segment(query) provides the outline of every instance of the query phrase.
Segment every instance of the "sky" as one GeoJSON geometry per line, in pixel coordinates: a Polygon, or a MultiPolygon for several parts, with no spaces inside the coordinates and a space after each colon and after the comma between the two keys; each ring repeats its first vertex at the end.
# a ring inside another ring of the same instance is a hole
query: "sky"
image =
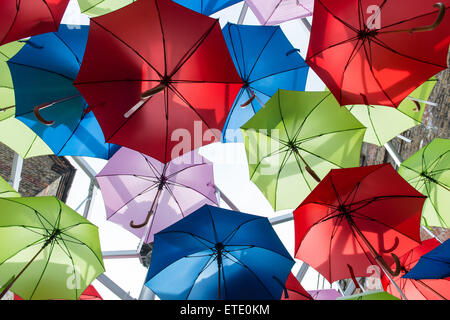
{"type": "MultiPolygon", "coordinates": [[[[249,179],[248,167],[243,143],[215,143],[199,149],[200,154],[214,163],[214,171],[215,183],[235,205],[242,212],[269,217],[285,214],[293,210],[275,212],[258,188],[249,179]]],[[[134,250],[138,247],[139,239],[135,236],[114,223],[107,221],[103,199],[100,191],[96,190],[89,217],[90,221],[99,227],[100,238],[102,251],[134,250]]],[[[138,298],[142,288],[147,271],[141,264],[137,258],[129,259],[104,259],[106,275],[114,281],[134,298],[138,298]]],[[[84,211],[84,205],[79,206],[87,196],[90,180],[72,159],[72,164],[78,169],[67,201],[68,205],[75,209],[82,215],[84,211]]],[[[300,54],[305,58],[309,40],[309,32],[300,20],[293,20],[282,24],[281,28],[295,48],[300,49],[300,54]]],[[[283,243],[292,256],[294,255],[294,234],[293,221],[274,226],[274,228],[283,243]]],[[[310,267],[301,284],[306,290],[329,289],[331,285],[310,267]]],[[[62,22],[66,24],[89,24],[89,18],[81,13],[76,0],[71,0],[62,22]]],[[[244,4],[240,2],[215,14],[211,17],[218,18],[222,27],[228,22],[236,23],[244,4]]],[[[325,86],[314,72],[310,69],[306,87],[306,91],[323,91],[325,86]]],[[[115,300],[119,298],[95,279],[93,284],[103,298],[115,300]]],[[[84,159],[98,172],[106,165],[107,161],[89,158],[84,159]]],[[[249,8],[243,24],[259,25],[257,20],[249,8]]],[[[296,274],[303,262],[297,260],[292,272],[296,274]]],[[[227,208],[226,204],[221,201],[220,206],[227,208]]]]}

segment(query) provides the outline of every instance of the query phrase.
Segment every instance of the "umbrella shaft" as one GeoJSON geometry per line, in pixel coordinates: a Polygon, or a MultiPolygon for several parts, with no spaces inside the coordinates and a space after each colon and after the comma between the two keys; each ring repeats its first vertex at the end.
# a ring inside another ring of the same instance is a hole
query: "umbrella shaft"
{"type": "Polygon", "coordinates": [[[5,288],[0,294],[0,299],[4,298],[3,297],[14,284],[17,280],[31,264],[37,257],[47,246],[50,242],[47,241],[43,246],[36,254],[27,264],[20,272],[17,276],[14,277],[14,278],[5,288]]]}

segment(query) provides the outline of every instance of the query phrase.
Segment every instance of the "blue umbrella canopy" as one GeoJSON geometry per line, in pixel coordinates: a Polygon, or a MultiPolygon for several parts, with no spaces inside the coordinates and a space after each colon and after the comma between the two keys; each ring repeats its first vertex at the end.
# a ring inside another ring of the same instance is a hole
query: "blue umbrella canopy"
{"type": "Polygon", "coordinates": [[[431,279],[442,279],[450,277],[450,239],[429,252],[425,254],[420,258],[418,262],[408,273],[403,276],[403,278],[416,279],[414,280],[431,279]]]}
{"type": "Polygon", "coordinates": [[[146,285],[163,300],[205,300],[280,299],[284,289],[284,284],[294,263],[294,261],[281,242],[267,218],[233,211],[211,206],[205,205],[190,215],[155,235],[151,264],[146,279],[146,285]]]}
{"type": "Polygon", "coordinates": [[[23,122],[42,138],[56,155],[85,156],[109,159],[119,147],[105,142],[104,136],[96,119],[81,95],[72,84],[78,73],[84,53],[89,30],[88,26],[61,25],[58,32],[42,34],[30,38],[23,47],[8,63],[11,73],[15,90],[16,110],[16,118],[23,122]]]}
{"type": "Polygon", "coordinates": [[[201,13],[208,16],[237,3],[243,0],[173,0],[177,3],[197,12],[201,13]]]}
{"type": "Polygon", "coordinates": [[[244,124],[280,89],[304,92],[309,68],[297,49],[293,47],[279,26],[257,26],[239,25],[228,23],[223,30],[224,37],[240,77],[244,80],[244,84],[233,105],[223,131],[223,142],[241,142],[242,138],[239,128],[244,124]]]}

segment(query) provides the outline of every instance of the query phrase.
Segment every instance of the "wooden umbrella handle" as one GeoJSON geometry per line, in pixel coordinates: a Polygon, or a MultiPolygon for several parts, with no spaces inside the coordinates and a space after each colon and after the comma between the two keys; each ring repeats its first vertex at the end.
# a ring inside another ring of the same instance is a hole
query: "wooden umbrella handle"
{"type": "Polygon", "coordinates": [[[34,114],[37,119],[38,120],[43,124],[49,126],[53,125],[54,123],[54,121],[48,121],[43,118],[40,114],[40,110],[44,109],[53,105],[54,104],[50,104],[47,103],[36,106],[33,110],[34,114]]]}
{"type": "Polygon", "coordinates": [[[253,93],[250,99],[245,102],[246,103],[241,104],[241,107],[244,108],[248,106],[256,97],[257,96],[253,93]]]}

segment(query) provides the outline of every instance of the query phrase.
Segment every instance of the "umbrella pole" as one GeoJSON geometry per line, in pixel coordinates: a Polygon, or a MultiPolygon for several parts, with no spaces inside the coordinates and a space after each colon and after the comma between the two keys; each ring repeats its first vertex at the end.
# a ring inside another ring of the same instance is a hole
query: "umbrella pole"
{"type": "Polygon", "coordinates": [[[14,284],[18,279],[26,270],[31,264],[39,255],[51,242],[56,235],[52,235],[46,242],[42,247],[35,255],[20,272],[18,275],[13,278],[0,294],[0,298],[1,300],[4,296],[14,284]]]}
{"type": "Polygon", "coordinates": [[[404,300],[408,300],[407,298],[401,289],[394,280],[389,272],[381,261],[383,261],[382,258],[373,247],[367,239],[351,219],[352,218],[347,218],[350,225],[351,229],[355,231],[363,241],[366,246],[369,250],[372,256],[377,263],[378,265],[383,271],[386,276],[396,289],[404,300]]]}

